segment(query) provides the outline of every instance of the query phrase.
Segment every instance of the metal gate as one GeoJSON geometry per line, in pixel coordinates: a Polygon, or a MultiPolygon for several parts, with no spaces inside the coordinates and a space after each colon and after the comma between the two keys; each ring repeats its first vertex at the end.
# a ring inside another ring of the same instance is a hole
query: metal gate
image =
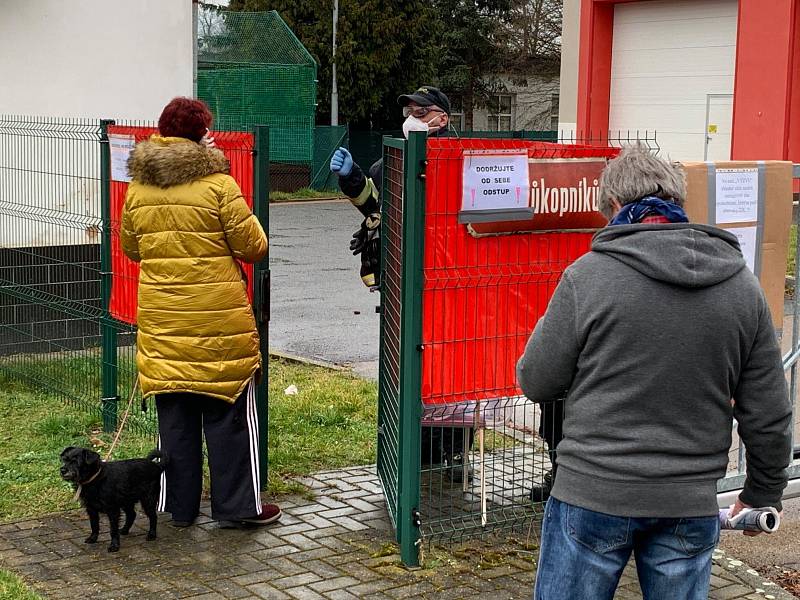
{"type": "Polygon", "coordinates": [[[412,135],[410,141],[384,137],[383,159],[384,164],[382,215],[381,334],[380,354],[377,468],[404,562],[409,565],[418,565],[417,543],[419,538],[419,529],[420,397],[421,360],[418,345],[421,323],[422,233],[424,193],[421,180],[416,177],[425,151],[425,135],[412,135]]]}

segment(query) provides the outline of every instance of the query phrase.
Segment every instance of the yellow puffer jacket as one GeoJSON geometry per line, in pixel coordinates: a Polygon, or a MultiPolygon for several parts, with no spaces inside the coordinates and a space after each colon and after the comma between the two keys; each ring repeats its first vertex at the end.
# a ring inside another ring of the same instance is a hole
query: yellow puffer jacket
{"type": "Polygon", "coordinates": [[[122,217],[121,240],[123,250],[128,257],[140,263],[138,302],[137,366],[144,397],[167,392],[195,392],[233,403],[261,367],[258,332],[240,267],[234,259],[257,263],[267,254],[267,238],[260,224],[247,205],[235,180],[228,175],[229,165],[222,152],[185,139],[155,136],[136,145],[127,164],[131,177],[122,217]]]}

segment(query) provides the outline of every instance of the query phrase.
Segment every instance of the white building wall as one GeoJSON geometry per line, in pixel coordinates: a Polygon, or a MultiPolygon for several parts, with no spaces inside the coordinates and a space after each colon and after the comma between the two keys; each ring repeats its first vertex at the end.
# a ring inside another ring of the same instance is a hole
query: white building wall
{"type": "Polygon", "coordinates": [[[571,132],[576,129],[577,117],[577,98],[580,38],[580,0],[564,0],[562,18],[561,59],[560,88],[559,121],[559,131],[571,132]]]}
{"type": "Polygon", "coordinates": [[[37,0],[9,3],[0,20],[0,76],[3,82],[0,97],[0,113],[12,114],[140,119],[156,119],[165,104],[174,96],[193,94],[192,1],[188,0],[37,0]]]}

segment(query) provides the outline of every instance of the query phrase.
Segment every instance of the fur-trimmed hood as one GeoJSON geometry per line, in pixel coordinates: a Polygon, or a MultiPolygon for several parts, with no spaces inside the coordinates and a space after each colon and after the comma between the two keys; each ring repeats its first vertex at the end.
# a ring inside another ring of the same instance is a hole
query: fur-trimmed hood
{"type": "Polygon", "coordinates": [[[219,173],[228,174],[230,169],[229,162],[220,150],[204,146],[187,139],[174,137],[162,137],[154,134],[149,140],[138,143],[130,155],[127,165],[129,174],[133,180],[145,184],[165,188],[190,182],[210,174],[219,173]]]}

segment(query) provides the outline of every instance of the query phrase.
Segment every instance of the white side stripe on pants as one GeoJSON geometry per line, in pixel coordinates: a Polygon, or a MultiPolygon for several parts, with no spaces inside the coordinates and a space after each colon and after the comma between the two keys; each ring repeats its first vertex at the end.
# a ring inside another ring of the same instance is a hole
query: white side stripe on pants
{"type": "MultiPolygon", "coordinates": [[[[158,512],[166,512],[166,476],[165,471],[162,471],[160,479],[160,487],[159,498],[157,508],[158,512]]],[[[161,450],[161,440],[159,434],[158,441],[158,449],[161,450]]],[[[163,457],[162,460],[163,463],[163,457]]]]}
{"type": "Polygon", "coordinates": [[[252,379],[248,385],[247,396],[247,416],[249,437],[251,464],[251,471],[253,480],[256,514],[259,514],[261,510],[260,489],[260,472],[259,449],[259,430],[256,403],[255,383],[252,379]]]}

